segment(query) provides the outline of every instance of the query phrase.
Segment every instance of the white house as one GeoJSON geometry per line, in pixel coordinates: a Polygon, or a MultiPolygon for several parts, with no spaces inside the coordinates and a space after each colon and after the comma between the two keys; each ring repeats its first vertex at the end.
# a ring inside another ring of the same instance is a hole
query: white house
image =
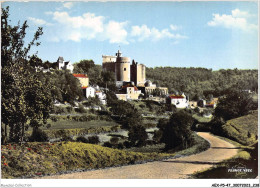
{"type": "Polygon", "coordinates": [[[73,65],[69,62],[71,61],[64,61],[64,58],[63,57],[59,57],[56,63],[58,64],[58,69],[61,70],[70,70],[68,71],[73,72],[73,67],[74,69],[73,65]]]}
{"type": "Polygon", "coordinates": [[[95,88],[90,86],[85,89],[86,93],[86,98],[93,97],[95,97],[95,88]]]}
{"type": "Polygon", "coordinates": [[[189,102],[188,97],[187,97],[183,94],[181,95],[171,95],[169,96],[167,101],[169,101],[167,102],[176,106],[176,108],[187,108],[189,106],[189,102]]]}

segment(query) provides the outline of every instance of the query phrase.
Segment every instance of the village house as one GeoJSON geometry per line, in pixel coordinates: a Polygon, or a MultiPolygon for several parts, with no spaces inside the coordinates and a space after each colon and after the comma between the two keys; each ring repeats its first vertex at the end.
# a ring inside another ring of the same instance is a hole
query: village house
{"type": "Polygon", "coordinates": [[[119,100],[125,100],[123,101],[132,100],[138,100],[141,93],[141,91],[135,86],[133,82],[127,82],[129,83],[124,83],[124,84],[116,94],[116,95],[119,100]]]}
{"type": "Polygon", "coordinates": [[[82,89],[86,89],[89,85],[89,79],[87,75],[85,74],[73,74],[73,76],[77,78],[79,81],[81,85],[82,89]]]}
{"type": "Polygon", "coordinates": [[[168,104],[169,103],[172,104],[176,106],[176,108],[188,108],[189,104],[189,100],[187,96],[184,95],[184,93],[181,95],[169,95],[166,100],[168,104]]]}
{"type": "Polygon", "coordinates": [[[44,72],[50,72],[52,70],[68,70],[72,73],[74,68],[72,64],[71,65],[70,61],[64,61],[64,58],[60,56],[61,57],[58,57],[57,61],[53,63],[49,62],[48,61],[37,67],[36,68],[38,71],[41,70],[44,72]]]}
{"type": "Polygon", "coordinates": [[[213,98],[212,100],[207,103],[206,103],[205,107],[210,108],[216,108],[217,102],[218,102],[218,98],[213,98]]]}
{"type": "Polygon", "coordinates": [[[197,106],[203,108],[206,106],[206,100],[204,99],[199,99],[197,102],[197,106]]]}
{"type": "Polygon", "coordinates": [[[189,101],[189,104],[190,108],[194,109],[195,108],[197,107],[197,101],[189,101]]]}
{"type": "Polygon", "coordinates": [[[74,68],[72,64],[71,65],[70,61],[64,61],[64,58],[63,57],[59,57],[56,63],[52,63],[57,65],[56,66],[58,67],[58,70],[70,70],[68,71],[73,72],[73,68],[74,68]]]}
{"type": "Polygon", "coordinates": [[[96,92],[94,87],[93,87],[90,86],[86,88],[86,93],[85,97],[87,98],[91,97],[95,97],[95,93],[96,95],[95,91],[96,92]]]}

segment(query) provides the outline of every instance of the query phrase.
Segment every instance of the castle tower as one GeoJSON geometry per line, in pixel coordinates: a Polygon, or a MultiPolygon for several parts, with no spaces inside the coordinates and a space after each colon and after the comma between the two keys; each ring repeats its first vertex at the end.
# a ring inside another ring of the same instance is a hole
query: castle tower
{"type": "Polygon", "coordinates": [[[146,69],[145,65],[141,64],[139,64],[133,60],[132,62],[131,69],[131,81],[133,81],[134,82],[136,86],[143,86],[146,80],[146,69]]]}
{"type": "Polygon", "coordinates": [[[130,58],[128,57],[122,57],[122,53],[118,50],[118,52],[116,54],[115,71],[116,81],[119,82],[129,82],[130,80],[130,58]]]}

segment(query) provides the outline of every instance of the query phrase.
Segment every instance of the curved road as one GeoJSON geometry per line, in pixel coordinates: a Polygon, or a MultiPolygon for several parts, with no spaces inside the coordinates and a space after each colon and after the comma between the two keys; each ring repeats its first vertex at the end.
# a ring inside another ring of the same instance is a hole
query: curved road
{"type": "Polygon", "coordinates": [[[211,146],[209,149],[201,153],[185,157],[174,159],[170,159],[162,161],[150,162],[143,164],[131,165],[127,166],[104,169],[90,171],[84,172],[80,172],[68,174],[41,177],[47,179],[168,179],[166,178],[175,179],[182,179],[189,178],[192,173],[206,169],[211,167],[215,164],[225,159],[231,158],[232,156],[236,155],[238,149],[233,145],[208,133],[200,132],[197,134],[210,142],[211,146]]]}

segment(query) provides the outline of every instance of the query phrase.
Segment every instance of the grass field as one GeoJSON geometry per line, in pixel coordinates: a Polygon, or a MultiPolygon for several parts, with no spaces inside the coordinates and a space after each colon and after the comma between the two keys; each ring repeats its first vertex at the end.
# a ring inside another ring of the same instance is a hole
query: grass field
{"type": "Polygon", "coordinates": [[[72,171],[86,170],[132,164],[154,160],[158,160],[175,156],[174,154],[150,153],[140,153],[108,148],[96,145],[74,142],[62,142],[53,144],[45,143],[27,143],[21,146],[17,145],[1,145],[1,162],[2,178],[29,178],[37,176],[48,175],[72,171]]]}
{"type": "Polygon", "coordinates": [[[227,121],[225,125],[222,126],[224,135],[227,137],[232,139],[244,145],[250,145],[256,143],[258,140],[258,111],[253,111],[253,112],[245,116],[244,116],[227,121]]]}
{"type": "MultiPolygon", "coordinates": [[[[56,122],[50,120],[47,122],[51,124],[51,128],[50,126],[49,130],[56,129],[64,129],[81,128],[90,128],[104,126],[115,126],[119,125],[119,124],[113,121],[97,120],[82,122],[71,120],[60,120],[56,122]]],[[[42,127],[43,131],[44,130],[48,129],[46,127],[42,127]]]]}

